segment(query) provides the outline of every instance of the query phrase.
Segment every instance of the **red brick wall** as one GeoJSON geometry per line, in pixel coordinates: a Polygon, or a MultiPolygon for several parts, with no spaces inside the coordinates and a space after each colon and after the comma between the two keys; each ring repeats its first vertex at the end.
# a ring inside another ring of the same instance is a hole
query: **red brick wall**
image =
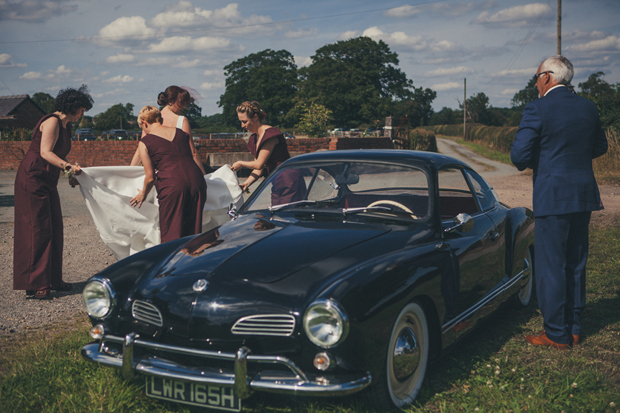
{"type": "MultiPolygon", "coordinates": [[[[72,162],[78,162],[82,166],[110,166],[129,165],[137,147],[137,141],[74,141],[67,161],[72,162]]],[[[287,141],[289,151],[296,153],[307,153],[319,150],[366,149],[390,149],[390,139],[386,138],[319,138],[317,139],[292,139],[287,141]]],[[[246,141],[239,139],[224,139],[220,140],[202,140],[195,143],[202,159],[206,159],[209,153],[247,152],[246,141]]],[[[0,142],[0,170],[16,170],[28,149],[31,142],[19,142],[0,142]]]]}

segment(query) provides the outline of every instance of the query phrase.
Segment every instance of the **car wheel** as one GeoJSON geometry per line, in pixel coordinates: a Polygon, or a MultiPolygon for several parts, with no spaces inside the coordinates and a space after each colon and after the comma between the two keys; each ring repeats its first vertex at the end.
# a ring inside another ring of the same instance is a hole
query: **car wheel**
{"type": "Polygon", "coordinates": [[[392,330],[386,357],[386,363],[382,376],[368,394],[370,403],[381,409],[387,409],[395,407],[402,408],[412,403],[420,391],[427,368],[429,351],[429,334],[427,320],[423,308],[417,303],[411,303],[404,307],[398,316],[392,330]]]}
{"type": "Polygon", "coordinates": [[[517,295],[520,304],[524,307],[528,306],[531,300],[533,290],[534,278],[534,264],[532,250],[531,248],[528,248],[527,255],[527,261],[529,265],[530,271],[529,279],[526,284],[522,286],[517,295]]]}

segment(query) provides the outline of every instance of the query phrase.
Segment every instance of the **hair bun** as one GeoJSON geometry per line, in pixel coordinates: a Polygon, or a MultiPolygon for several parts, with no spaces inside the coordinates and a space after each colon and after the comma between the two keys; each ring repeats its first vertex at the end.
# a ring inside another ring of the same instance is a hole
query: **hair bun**
{"type": "Polygon", "coordinates": [[[168,104],[168,100],[167,96],[165,92],[160,92],[158,95],[157,101],[158,105],[162,106],[166,106],[168,104]]]}

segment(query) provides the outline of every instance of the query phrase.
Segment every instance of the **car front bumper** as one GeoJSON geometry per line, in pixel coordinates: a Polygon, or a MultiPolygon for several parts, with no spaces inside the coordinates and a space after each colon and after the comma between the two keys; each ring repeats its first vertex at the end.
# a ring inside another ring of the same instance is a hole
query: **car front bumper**
{"type": "Polygon", "coordinates": [[[242,347],[235,354],[195,349],[158,343],[141,339],[135,332],[123,337],[107,335],[99,341],[88,344],[82,348],[81,353],[85,359],[103,365],[121,369],[125,379],[133,379],[139,374],[206,384],[233,387],[237,396],[241,399],[247,398],[255,391],[295,395],[322,396],[343,396],[360,391],[371,383],[371,373],[354,375],[322,376],[306,374],[288,358],[279,356],[253,355],[248,348],[242,347]],[[134,357],[134,350],[137,346],[143,349],[156,351],[162,354],[170,353],[207,359],[231,362],[231,369],[226,369],[185,366],[158,356],[148,355],[140,358],[134,357]],[[248,363],[264,366],[277,365],[287,367],[276,371],[261,368],[252,377],[248,377],[248,363]],[[122,344],[122,354],[110,350],[111,346],[117,347],[122,344]]]}

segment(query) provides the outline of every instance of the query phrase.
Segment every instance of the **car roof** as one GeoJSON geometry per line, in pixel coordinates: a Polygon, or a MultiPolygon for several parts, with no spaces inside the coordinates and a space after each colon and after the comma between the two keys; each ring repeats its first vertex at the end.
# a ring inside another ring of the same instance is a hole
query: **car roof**
{"type": "Polygon", "coordinates": [[[468,169],[472,169],[469,165],[457,159],[441,154],[430,152],[406,150],[339,150],[335,151],[320,151],[306,154],[298,155],[286,161],[286,165],[290,165],[300,163],[330,161],[367,161],[403,163],[414,165],[425,165],[431,169],[439,169],[446,165],[458,165],[468,169]]]}

